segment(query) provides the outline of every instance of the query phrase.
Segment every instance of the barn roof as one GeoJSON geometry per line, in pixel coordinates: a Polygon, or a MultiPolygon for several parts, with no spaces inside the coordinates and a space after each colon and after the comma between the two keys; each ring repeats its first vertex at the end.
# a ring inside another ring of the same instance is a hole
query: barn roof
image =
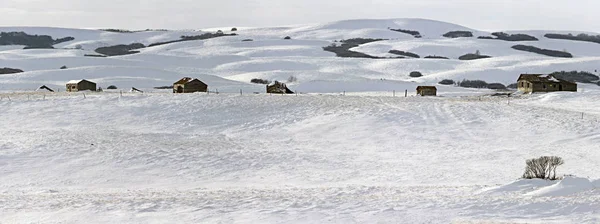
{"type": "Polygon", "coordinates": [[[71,80],[68,82],[66,83],[69,84],[77,84],[84,81],[88,82],[92,82],[84,79],[80,79],[82,80],[71,80]]]}
{"type": "Polygon", "coordinates": [[[267,86],[272,87],[278,86],[282,87],[286,87],[286,84],[282,82],[276,81],[272,84],[267,86]]]}
{"type": "Polygon", "coordinates": [[[437,90],[438,89],[434,86],[419,86],[418,85],[417,90],[424,89],[433,89],[437,90]]]}
{"type": "Polygon", "coordinates": [[[55,92],[54,91],[45,85],[43,85],[39,87],[36,91],[41,90],[46,90],[51,92],[55,92]]]}
{"type": "Polygon", "coordinates": [[[77,84],[82,81],[84,80],[71,80],[66,83],[68,84],[77,84]]]}
{"type": "Polygon", "coordinates": [[[523,80],[531,82],[544,83],[566,83],[575,84],[575,83],[561,79],[559,79],[551,75],[535,74],[521,74],[519,78],[518,77],[518,81],[523,80]]]}
{"type": "Polygon", "coordinates": [[[175,84],[184,84],[189,83],[193,81],[196,81],[203,82],[195,78],[185,77],[174,83],[175,84]]]}

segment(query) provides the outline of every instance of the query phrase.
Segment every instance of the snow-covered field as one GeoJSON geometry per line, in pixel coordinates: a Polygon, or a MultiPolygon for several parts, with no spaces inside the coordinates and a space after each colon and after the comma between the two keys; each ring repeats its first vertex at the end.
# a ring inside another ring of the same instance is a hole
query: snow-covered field
{"type": "Polygon", "coordinates": [[[98,47],[137,42],[147,44],[178,39],[181,35],[196,35],[221,29],[227,33],[230,28],[216,28],[199,31],[154,31],[131,33],[115,33],[93,30],[28,27],[0,27],[0,31],[24,31],[30,34],[47,34],[57,38],[73,36],[76,40],[56,45],[56,49],[23,50],[21,46],[0,46],[0,66],[23,69],[24,73],[0,75],[0,223],[535,223],[600,223],[600,87],[590,84],[579,84],[579,92],[520,95],[511,98],[490,96],[494,91],[437,85],[443,79],[481,79],[489,82],[514,83],[520,73],[545,73],[563,70],[595,71],[600,61],[600,44],[548,39],[542,36],[550,31],[512,31],[536,36],[541,40],[524,44],[571,52],[575,58],[559,59],[513,50],[510,46],[520,43],[470,38],[448,39],[440,36],[448,31],[467,30],[478,36],[490,33],[442,22],[416,19],[342,21],[323,24],[268,28],[238,28],[237,35],[200,41],[181,42],[140,49],[141,53],[107,58],[84,57],[98,47]],[[358,59],[340,58],[321,49],[336,40],[360,37],[389,39],[362,45],[352,50],[385,57],[390,49],[450,57],[450,60],[414,59],[358,59]],[[559,174],[571,175],[560,181],[520,180],[526,160],[542,156],[561,156],[566,163],[558,168],[559,174]],[[170,85],[183,76],[197,77],[222,94],[173,94],[152,87],[170,85]],[[90,79],[104,88],[115,84],[121,89],[95,93],[64,93],[64,83],[75,79],[90,79]],[[298,80],[287,85],[299,95],[266,95],[264,85],[251,84],[249,79],[287,80],[292,75],[298,80]],[[421,84],[436,85],[441,97],[415,97],[414,88],[421,84]],[[460,62],[457,56],[478,51],[494,58],[460,62]],[[406,34],[390,31],[387,27],[419,30],[424,38],[416,39],[406,34]],[[42,84],[61,91],[57,93],[32,92],[42,84]],[[422,71],[424,77],[412,78],[407,75],[414,70],[422,71]],[[142,88],[146,93],[128,93],[130,87],[142,88]]]}
{"type": "Polygon", "coordinates": [[[217,95],[125,94],[121,97],[117,93],[63,95],[32,96],[14,95],[9,102],[5,94],[0,104],[0,219],[2,223],[341,223],[493,223],[497,222],[558,223],[600,223],[600,204],[599,167],[600,91],[589,91],[585,93],[558,93],[528,96],[509,100],[499,97],[443,97],[439,98],[372,96],[298,95],[286,96],[221,94],[217,95]],[[575,174],[583,179],[568,178],[561,182],[537,181],[517,181],[524,169],[525,160],[544,155],[562,156],[567,163],[559,168],[559,174],[575,174]]]}

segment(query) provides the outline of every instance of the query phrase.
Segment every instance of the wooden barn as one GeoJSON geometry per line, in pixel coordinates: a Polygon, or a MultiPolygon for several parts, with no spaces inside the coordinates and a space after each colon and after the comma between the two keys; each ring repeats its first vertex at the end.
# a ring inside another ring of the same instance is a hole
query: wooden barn
{"type": "Polygon", "coordinates": [[[83,79],[81,80],[73,80],[69,81],[66,85],[66,91],[69,92],[88,91],[86,90],[92,91],[96,91],[96,83],[83,79]]]}
{"type": "Polygon", "coordinates": [[[417,90],[417,95],[424,96],[436,96],[437,94],[437,88],[434,86],[418,86],[416,90],[417,90]]]}
{"type": "Polygon", "coordinates": [[[286,94],[292,94],[295,93],[288,88],[287,87],[285,83],[281,83],[281,82],[276,81],[271,85],[267,85],[266,89],[267,93],[286,94]]]}
{"type": "Polygon", "coordinates": [[[203,92],[207,92],[208,90],[208,85],[196,78],[184,77],[178,81],[173,84],[173,93],[184,93],[203,92]]]}
{"type": "Polygon", "coordinates": [[[522,74],[518,79],[518,90],[525,93],[545,92],[566,91],[570,91],[577,92],[577,85],[576,83],[560,79],[558,79],[551,75],[533,74],[522,74]]]}

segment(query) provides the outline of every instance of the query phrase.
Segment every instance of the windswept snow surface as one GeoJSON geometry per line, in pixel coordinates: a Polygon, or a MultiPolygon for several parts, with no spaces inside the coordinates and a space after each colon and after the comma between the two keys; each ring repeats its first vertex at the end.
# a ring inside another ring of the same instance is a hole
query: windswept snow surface
{"type": "Polygon", "coordinates": [[[30,27],[0,27],[0,31],[21,31],[58,38],[73,36],[76,40],[55,45],[56,49],[25,49],[21,46],[0,46],[0,67],[21,68],[25,73],[0,75],[0,223],[600,223],[600,145],[600,89],[595,84],[580,84],[577,92],[492,97],[493,90],[468,89],[436,84],[443,79],[476,79],[507,84],[514,83],[520,73],[546,73],[563,70],[596,71],[600,62],[600,44],[543,38],[544,33],[569,33],[557,31],[511,31],[536,36],[540,41],[522,43],[470,38],[447,39],[441,36],[448,31],[471,31],[476,36],[490,33],[443,22],[419,19],[391,19],[387,20],[353,20],[319,24],[264,28],[238,28],[237,36],[174,43],[140,49],[138,54],[103,58],[85,56],[98,47],[136,43],[150,44],[220,30],[229,33],[230,27],[184,31],[152,31],[129,33],[116,33],[94,30],[30,27]],[[373,59],[339,58],[321,48],[347,38],[383,38],[387,40],[365,44],[351,50],[378,56],[392,56],[387,53],[391,49],[417,53],[422,57],[430,55],[447,56],[449,60],[425,59],[373,59]],[[519,180],[526,160],[546,155],[559,156],[565,160],[558,173],[578,175],[561,181],[519,180]],[[198,78],[208,84],[210,93],[176,95],[152,87],[169,85],[183,77],[198,78]],[[146,92],[120,94],[120,90],[65,94],[65,82],[81,79],[93,81],[103,88],[113,84],[123,91],[135,87],[146,92]],[[264,85],[249,83],[252,78],[286,81],[292,75],[298,80],[288,84],[298,95],[266,95],[264,85]],[[516,43],[572,52],[575,58],[554,58],[511,49],[516,43]],[[413,97],[417,85],[436,85],[439,97],[413,97]],[[478,51],[493,58],[460,62],[458,56],[478,51]],[[417,30],[423,37],[417,38],[387,28],[417,30]],[[43,84],[59,92],[34,91],[43,84]],[[414,79],[408,76],[411,71],[419,71],[425,76],[414,79]]]}
{"type": "Polygon", "coordinates": [[[506,31],[511,34],[522,33],[537,37],[539,41],[516,42],[477,39],[478,36],[489,36],[490,33],[444,22],[420,19],[366,19],[340,21],[320,24],[259,28],[238,27],[235,35],[202,40],[180,42],[139,49],[140,54],[102,58],[83,56],[94,53],[95,48],[122,44],[141,43],[147,45],[158,42],[177,40],[182,36],[192,36],[220,30],[231,34],[231,28],[218,28],[182,31],[145,31],[129,33],[119,33],[94,30],[36,27],[0,27],[0,31],[23,31],[30,34],[49,35],[55,38],[73,36],[75,40],[55,45],[56,49],[35,49],[23,50],[21,46],[0,46],[0,65],[25,70],[24,74],[0,77],[0,90],[33,90],[43,84],[55,89],[60,88],[76,74],[77,79],[86,79],[97,82],[100,87],[112,85],[124,88],[134,87],[142,89],[169,85],[185,75],[209,80],[220,78],[219,82],[209,83],[209,89],[227,90],[231,92],[265,90],[263,86],[249,83],[252,78],[285,81],[291,76],[296,77],[296,81],[287,85],[293,90],[325,93],[361,91],[368,92],[383,91],[380,85],[364,85],[360,88],[353,88],[356,82],[386,80],[402,84],[393,88],[400,92],[403,85],[412,88],[420,84],[435,85],[443,79],[480,79],[490,83],[499,82],[507,85],[515,82],[520,73],[548,73],[556,71],[582,70],[596,73],[600,63],[600,45],[595,43],[544,38],[545,33],[580,33],[572,31],[506,31]],[[340,58],[322,48],[341,40],[350,38],[379,38],[387,40],[368,43],[352,49],[375,56],[391,57],[388,51],[397,50],[416,53],[422,57],[418,59],[378,59],[340,58]],[[575,58],[556,58],[511,49],[515,44],[525,44],[547,49],[569,51],[575,58]],[[468,61],[457,60],[459,56],[478,51],[493,58],[468,61]],[[450,31],[471,31],[475,37],[469,38],[446,38],[441,35],[450,31]],[[406,29],[420,32],[423,38],[416,38],[411,35],[389,29],[406,29]],[[308,85],[323,82],[332,83],[331,88],[322,85],[319,89],[308,85]],[[408,77],[411,71],[419,71],[425,76],[417,78],[408,77]],[[429,55],[446,56],[449,60],[422,58],[429,55]],[[58,69],[63,65],[69,68],[65,70],[58,69]],[[292,40],[283,40],[288,35],[292,40]],[[79,69],[74,73],[68,69],[79,69]],[[343,88],[348,83],[348,89],[343,88]]]}
{"type": "MultiPolygon", "coordinates": [[[[515,98],[508,104],[507,98],[489,97],[416,97],[309,95],[287,96],[218,94],[125,94],[121,97],[113,92],[80,94],[3,94],[0,104],[0,219],[2,223],[332,223],[470,223],[493,222],[526,223],[600,223],[600,193],[595,184],[600,172],[598,151],[600,115],[587,113],[584,119],[568,102],[578,103],[600,95],[596,90],[583,93],[556,93],[552,102],[561,102],[560,107],[543,107],[549,95],[529,95],[515,98]],[[567,162],[557,171],[589,178],[585,187],[568,178],[559,183],[533,180],[502,186],[515,180],[522,174],[525,160],[543,155],[561,156],[567,162]]],[[[590,101],[588,107],[597,108],[600,101],[590,101]]]]}

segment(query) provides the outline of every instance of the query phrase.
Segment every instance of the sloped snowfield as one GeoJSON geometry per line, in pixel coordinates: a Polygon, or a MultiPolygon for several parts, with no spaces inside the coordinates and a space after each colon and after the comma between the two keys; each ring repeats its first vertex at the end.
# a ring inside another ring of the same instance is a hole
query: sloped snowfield
{"type": "Polygon", "coordinates": [[[584,93],[559,93],[525,96],[513,99],[493,97],[407,97],[312,95],[286,96],[272,95],[136,94],[88,94],[85,99],[79,94],[34,95],[29,97],[13,94],[10,102],[4,94],[0,104],[0,223],[377,223],[599,223],[600,219],[599,167],[600,115],[600,91],[588,91],[584,93]],[[558,173],[578,175],[559,182],[518,180],[524,169],[525,160],[543,155],[562,156],[566,161],[558,173]]]}
{"type": "Polygon", "coordinates": [[[228,34],[232,27],[182,31],[152,31],[129,33],[115,33],[93,30],[33,27],[0,27],[0,31],[21,31],[58,38],[73,36],[75,40],[55,45],[55,49],[25,49],[21,46],[0,46],[0,67],[20,68],[26,72],[0,76],[0,223],[600,223],[600,152],[600,88],[590,84],[579,84],[579,92],[519,96],[512,98],[490,97],[491,90],[466,89],[436,84],[443,79],[480,79],[489,82],[514,83],[520,73],[547,73],[564,70],[598,71],[600,45],[594,43],[546,39],[545,33],[581,33],[573,31],[506,31],[536,36],[539,42],[508,42],[475,38],[489,33],[443,22],[418,19],[340,21],[323,24],[265,28],[238,27],[238,35],[168,44],[141,49],[139,54],[101,58],[84,56],[99,47],[136,43],[148,44],[221,30],[228,34]],[[420,59],[371,59],[339,58],[321,48],[337,41],[351,38],[387,38],[351,49],[376,56],[391,56],[389,50],[409,51],[424,56],[430,55],[447,56],[450,60],[420,59]],[[561,181],[520,180],[526,160],[547,155],[560,156],[567,162],[557,170],[561,174],[574,174],[561,181]],[[113,84],[126,92],[131,86],[147,91],[143,94],[119,94],[120,90],[97,93],[64,94],[64,83],[74,79],[90,79],[103,88],[113,84]],[[184,76],[196,77],[208,84],[210,90],[223,93],[175,95],[151,87],[167,86],[184,76]],[[249,83],[254,78],[284,81],[294,75],[298,80],[288,84],[293,91],[311,94],[285,96],[247,93],[265,93],[265,86],[249,83]],[[571,52],[575,58],[553,58],[510,49],[516,43],[571,52]],[[436,85],[440,98],[401,97],[406,89],[413,96],[416,85],[436,85]],[[460,62],[458,56],[477,51],[493,58],[460,62]],[[474,38],[444,39],[444,32],[473,31],[474,38]],[[421,38],[387,29],[398,28],[420,31],[421,38]],[[62,91],[58,93],[31,92],[42,85],[62,91]],[[420,71],[425,76],[418,78],[408,77],[410,71],[420,71]]]}
{"type": "Polygon", "coordinates": [[[489,32],[480,31],[454,24],[424,19],[374,19],[340,21],[322,24],[264,28],[240,27],[235,32],[228,27],[181,31],[148,31],[129,33],[117,33],[95,30],[34,27],[0,27],[0,31],[23,31],[29,34],[50,35],[54,38],[73,36],[75,40],[55,45],[55,49],[36,49],[22,50],[23,46],[0,46],[0,65],[25,70],[24,74],[0,76],[0,91],[23,90],[33,90],[42,85],[46,85],[54,89],[64,87],[64,83],[73,79],[88,79],[96,82],[102,87],[113,85],[126,89],[133,87],[140,89],[169,85],[183,76],[191,76],[199,78],[207,83],[210,89],[233,92],[243,91],[257,91],[256,85],[251,85],[250,80],[254,78],[284,81],[294,75],[298,80],[287,84],[294,90],[302,92],[319,92],[323,93],[403,90],[407,88],[414,89],[418,84],[434,85],[443,79],[481,79],[489,83],[498,82],[508,85],[515,82],[519,74],[579,70],[594,72],[600,70],[600,45],[596,43],[566,40],[554,40],[543,37],[547,33],[582,33],[574,31],[505,31],[512,34],[522,33],[537,37],[539,41],[514,42],[476,39],[480,36],[490,36],[489,32]],[[337,58],[334,53],[326,52],[321,48],[341,40],[350,38],[381,38],[386,40],[364,44],[351,50],[378,56],[396,56],[388,53],[389,50],[409,51],[420,55],[420,59],[377,59],[337,58]],[[147,45],[158,42],[177,40],[182,36],[198,35],[219,30],[239,35],[168,44],[140,49],[141,53],[107,58],[85,57],[84,54],[95,54],[95,48],[122,44],[141,43],[147,45]],[[556,58],[510,49],[515,44],[525,44],[547,49],[571,52],[575,58],[556,58]],[[457,60],[459,56],[478,51],[493,58],[470,61],[457,60]],[[451,31],[471,31],[475,37],[469,38],[446,38],[441,35],[451,31]],[[405,29],[419,31],[423,38],[415,38],[410,35],[388,29],[405,29]],[[417,78],[408,77],[411,71],[419,71],[425,76],[417,78]],[[422,58],[429,55],[446,56],[449,60],[422,58]],[[374,81],[383,81],[377,84],[363,85],[374,81]],[[69,68],[65,70],[58,69],[63,65],[69,68]],[[292,40],[283,40],[288,35],[292,40]],[[77,45],[83,49],[76,50],[77,45]]]}

